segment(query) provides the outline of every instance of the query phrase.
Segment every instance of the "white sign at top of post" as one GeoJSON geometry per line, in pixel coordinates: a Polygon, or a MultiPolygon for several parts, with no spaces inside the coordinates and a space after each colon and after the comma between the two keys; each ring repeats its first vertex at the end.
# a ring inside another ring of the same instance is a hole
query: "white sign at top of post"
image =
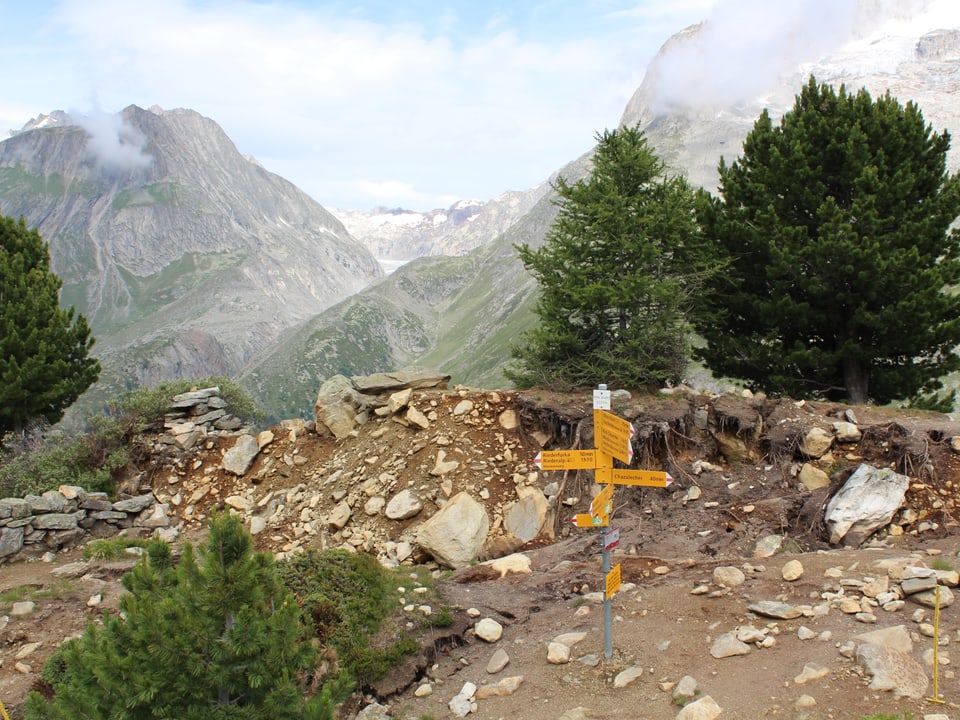
{"type": "Polygon", "coordinates": [[[611,391],[608,390],[606,384],[600,384],[593,392],[593,410],[610,410],[611,406],[611,391]]]}

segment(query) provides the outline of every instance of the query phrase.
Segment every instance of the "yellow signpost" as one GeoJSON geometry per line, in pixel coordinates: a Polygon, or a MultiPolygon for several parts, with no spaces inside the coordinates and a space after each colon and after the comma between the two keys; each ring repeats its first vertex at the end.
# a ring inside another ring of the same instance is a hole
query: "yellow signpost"
{"type": "Polygon", "coordinates": [[[610,599],[616,591],[620,588],[621,582],[621,564],[619,563],[605,575],[605,599],[610,599]]]}
{"type": "Polygon", "coordinates": [[[579,469],[594,470],[595,482],[604,486],[590,504],[590,512],[575,515],[571,522],[578,528],[599,527],[601,531],[602,565],[605,581],[604,616],[605,645],[604,654],[607,659],[612,658],[612,613],[610,599],[621,586],[621,565],[610,568],[611,550],[619,543],[619,531],[615,529],[608,530],[615,484],[649,487],[667,487],[674,479],[666,472],[614,468],[614,459],[629,465],[633,457],[632,439],[636,432],[631,423],[610,413],[610,393],[604,384],[594,391],[594,450],[541,451],[533,461],[543,471],[579,469]]]}
{"type": "Polygon", "coordinates": [[[603,410],[595,409],[593,413],[594,417],[594,435],[596,448],[602,452],[627,464],[631,463],[633,455],[632,440],[635,430],[630,422],[603,410]]]}
{"type": "Polygon", "coordinates": [[[558,451],[542,451],[534,458],[534,462],[541,470],[546,471],[569,469],[594,469],[597,465],[597,454],[595,450],[560,450],[558,451]]]}

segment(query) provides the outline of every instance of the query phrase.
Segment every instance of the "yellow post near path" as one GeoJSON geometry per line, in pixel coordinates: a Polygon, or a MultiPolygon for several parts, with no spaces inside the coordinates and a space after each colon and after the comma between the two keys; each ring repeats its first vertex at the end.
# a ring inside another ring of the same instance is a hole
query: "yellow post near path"
{"type": "Polygon", "coordinates": [[[939,675],[939,659],[938,655],[939,637],[940,602],[941,592],[939,582],[935,589],[933,644],[932,670],[933,674],[933,697],[927,698],[928,702],[942,704],[945,702],[939,693],[938,679],[939,675]]]}
{"type": "Polygon", "coordinates": [[[0,716],[4,720],[10,720],[9,716],[7,713],[2,701],[0,701],[0,716]]]}

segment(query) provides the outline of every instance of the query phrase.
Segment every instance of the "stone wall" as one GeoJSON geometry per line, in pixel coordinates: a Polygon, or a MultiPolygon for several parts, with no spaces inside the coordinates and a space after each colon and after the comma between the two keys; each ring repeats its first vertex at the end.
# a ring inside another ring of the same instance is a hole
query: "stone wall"
{"type": "Polygon", "coordinates": [[[127,535],[148,536],[158,529],[166,529],[170,532],[166,505],[158,503],[151,493],[111,502],[103,492],[87,492],[81,487],[63,485],[58,490],[24,497],[0,499],[0,562],[38,557],[92,538],[109,537],[124,531],[127,535]]]}
{"type": "MultiPolygon", "coordinates": [[[[36,557],[97,538],[114,536],[120,533],[141,537],[149,536],[158,530],[170,540],[178,531],[170,526],[169,505],[158,502],[152,492],[111,502],[106,493],[85,491],[82,487],[63,485],[57,490],[24,497],[0,499],[0,563],[36,557]]],[[[154,439],[155,450],[169,445],[187,451],[204,438],[222,433],[232,434],[244,427],[241,420],[231,414],[217,386],[180,394],[172,398],[170,408],[164,419],[164,431],[154,439]]]]}

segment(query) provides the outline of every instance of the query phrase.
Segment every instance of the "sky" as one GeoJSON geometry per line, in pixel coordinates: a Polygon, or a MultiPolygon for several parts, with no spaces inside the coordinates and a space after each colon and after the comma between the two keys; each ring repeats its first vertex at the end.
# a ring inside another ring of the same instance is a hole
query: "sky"
{"type": "MultiPolygon", "coordinates": [[[[129,104],[192,109],[218,122],[242,153],[254,156],[265,168],[290,180],[324,206],[365,210],[380,206],[424,210],[447,206],[460,199],[490,199],[504,191],[530,189],[593,146],[596,133],[616,126],[628,101],[643,80],[648,63],[672,34],[705,19],[715,31],[704,36],[708,44],[677,64],[662,87],[675,93],[728,91],[754,72],[778,68],[773,55],[790,64],[811,47],[826,48],[843,37],[858,7],[868,6],[872,18],[912,5],[960,4],[953,0],[755,0],[387,0],[349,2],[295,0],[0,0],[0,139],[40,114],[63,109],[92,127],[123,132],[114,115],[129,104]]],[[[131,161],[143,159],[135,149],[131,161]]]]}
{"type": "Polygon", "coordinates": [[[242,153],[254,156],[265,168],[290,180],[325,206],[367,210],[378,205],[422,210],[448,206],[459,199],[490,199],[504,191],[530,189],[593,146],[596,132],[615,127],[649,60],[670,35],[704,18],[716,0],[385,0],[348,2],[295,0],[30,0],[0,0],[0,140],[38,115],[60,109],[78,115],[114,114],[129,105],[193,109],[219,123],[242,153]]]}

